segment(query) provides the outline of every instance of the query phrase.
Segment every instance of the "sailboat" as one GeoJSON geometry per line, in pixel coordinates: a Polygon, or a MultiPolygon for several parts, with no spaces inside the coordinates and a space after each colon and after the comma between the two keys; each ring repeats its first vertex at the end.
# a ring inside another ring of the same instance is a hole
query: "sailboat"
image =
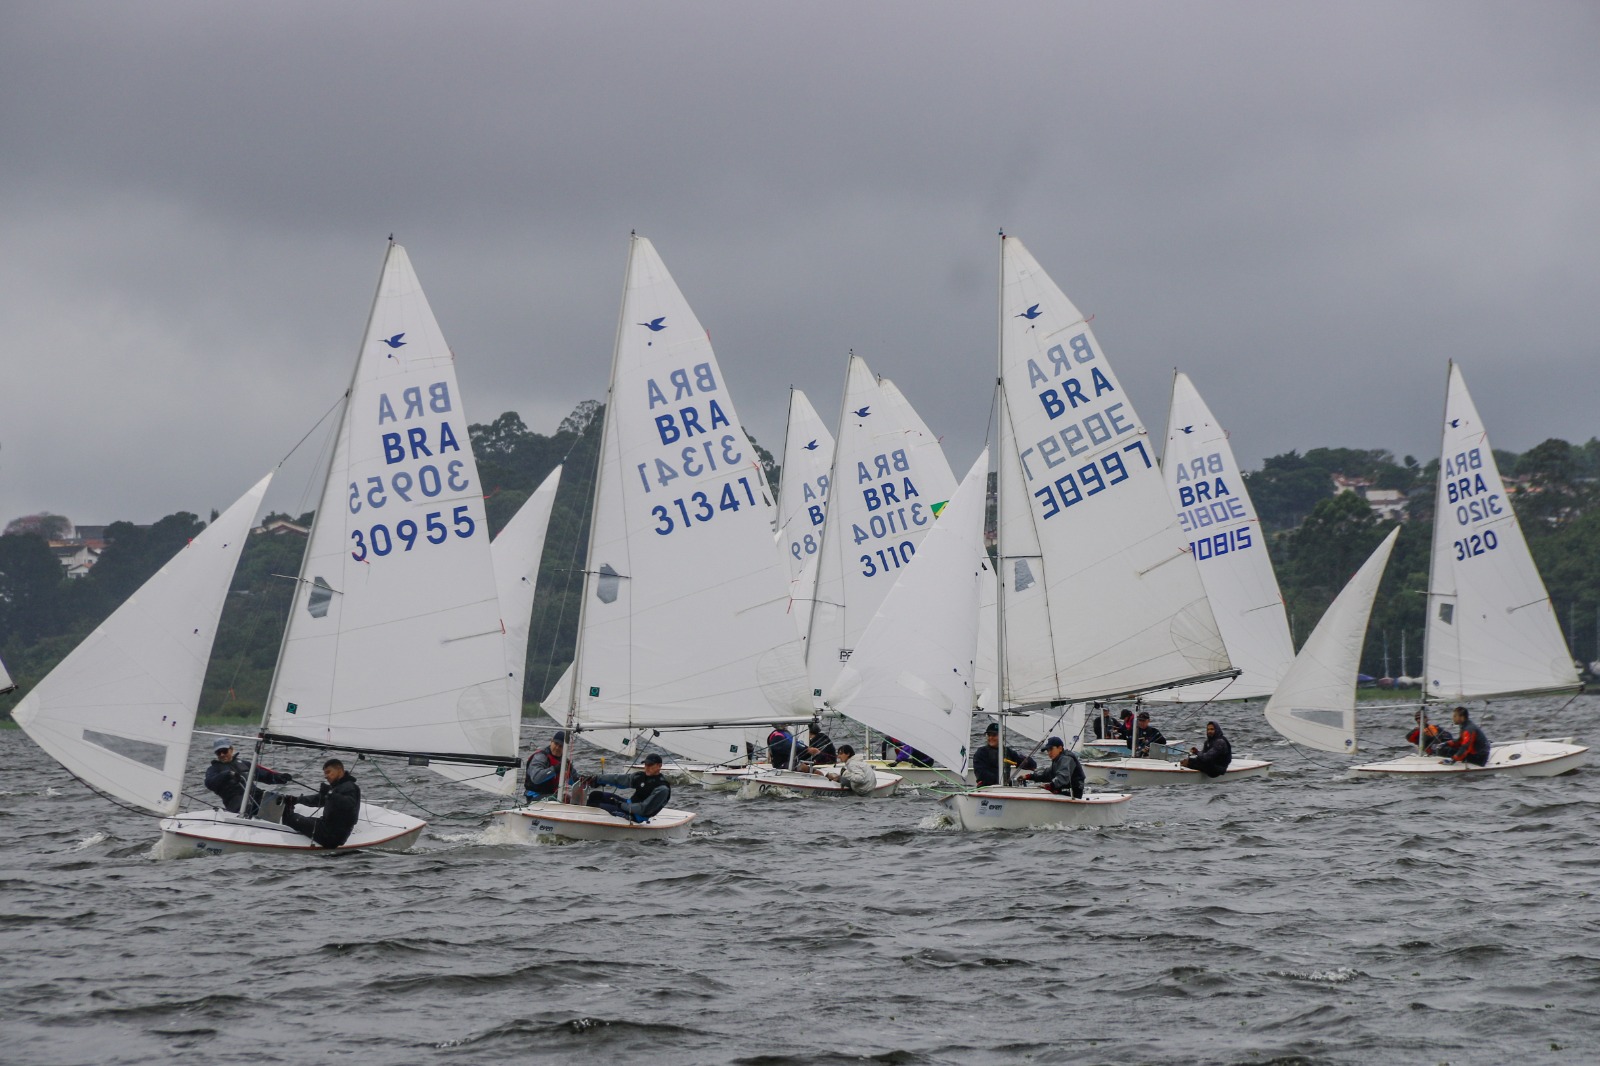
{"type": "Polygon", "coordinates": [[[1175,371],[1162,472],[1181,529],[1199,572],[1231,663],[1241,671],[1232,681],[1211,682],[1150,694],[1149,699],[1188,702],[1260,698],[1272,694],[1296,657],[1283,601],[1260,524],[1227,436],[1186,374],[1175,371]]]}
{"type": "Polygon", "coordinates": [[[930,756],[939,768],[924,771],[945,782],[960,782],[967,774],[974,699],[973,686],[979,598],[983,587],[994,583],[982,546],[988,462],[986,450],[963,480],[919,550],[887,594],[836,681],[836,708],[868,727],[892,735],[930,756]]]}
{"type": "MultiPolygon", "coordinates": [[[[789,615],[789,568],[774,546],[774,507],[764,474],[742,425],[707,335],[650,241],[632,237],[606,404],[574,660],[564,709],[568,733],[632,755],[642,735],[689,759],[712,763],[744,759],[747,728],[764,732],[770,723],[810,720],[812,706],[799,635],[789,615]]],[[[540,835],[686,838],[693,813],[668,808],[643,825],[628,824],[599,809],[565,802],[543,801],[496,814],[496,820],[540,835]]]]}
{"type": "MultiPolygon", "coordinates": [[[[404,249],[391,240],[339,420],[263,716],[256,761],[264,745],[404,758],[414,765],[450,763],[489,768],[518,766],[517,732],[500,608],[483,501],[456,378],[453,358],[404,249]]],[[[163,823],[165,846],[202,850],[305,845],[305,838],[266,816],[250,820],[222,810],[180,816],[163,823]]],[[[394,842],[414,841],[423,822],[367,804],[350,843],[405,830],[394,842]]]]}
{"type": "Polygon", "coordinates": [[[1334,600],[1316,626],[1265,707],[1264,714],[1270,726],[1289,741],[1323,751],[1349,753],[1357,751],[1356,718],[1356,685],[1364,639],[1373,603],[1399,531],[1398,526],[1389,533],[1334,600]]]}
{"type": "MultiPolygon", "coordinates": [[[[1431,557],[1424,655],[1424,701],[1434,705],[1513,696],[1578,692],[1582,687],[1547,593],[1525,541],[1483,425],[1457,364],[1450,362],[1431,557]]],[[[1588,748],[1565,738],[1491,742],[1489,762],[1483,767],[1445,761],[1417,752],[1399,759],[1353,767],[1353,776],[1484,774],[1534,777],[1555,776],[1579,767],[1586,759],[1588,748]]]]}
{"type": "MultiPolygon", "coordinates": [[[[1054,707],[1223,678],[1233,673],[1192,556],[1185,548],[1144,429],[1084,318],[1017,239],[1002,235],[997,402],[997,669],[1002,751],[1007,710],[1054,707]]],[[[945,799],[963,828],[1117,824],[1124,819],[1128,794],[1091,794],[1080,800],[1001,784],[945,799]]]]}
{"type": "Polygon", "coordinates": [[[834,438],[802,390],[791,388],[777,505],[778,520],[777,541],[788,562],[791,578],[791,600],[797,631],[807,634],[815,589],[817,552],[821,549],[834,452],[834,438]]]}
{"type": "Polygon", "coordinates": [[[3,662],[0,662],[0,695],[14,691],[17,686],[12,679],[6,669],[3,662]]]}

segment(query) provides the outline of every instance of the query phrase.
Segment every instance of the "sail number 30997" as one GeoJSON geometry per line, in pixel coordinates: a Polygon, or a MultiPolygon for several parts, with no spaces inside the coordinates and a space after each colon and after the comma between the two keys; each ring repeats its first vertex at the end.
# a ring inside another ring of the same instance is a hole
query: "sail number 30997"
{"type": "Polygon", "coordinates": [[[476,529],[476,523],[468,512],[468,505],[458,505],[453,512],[448,526],[443,519],[443,512],[437,511],[427,513],[421,526],[413,519],[402,519],[394,525],[392,533],[387,524],[377,523],[366,529],[353,529],[350,535],[353,545],[351,556],[357,562],[366,561],[370,556],[383,557],[392,553],[399,543],[407,553],[415,548],[419,540],[438,545],[445,543],[452,534],[461,539],[471,538],[476,529]]]}

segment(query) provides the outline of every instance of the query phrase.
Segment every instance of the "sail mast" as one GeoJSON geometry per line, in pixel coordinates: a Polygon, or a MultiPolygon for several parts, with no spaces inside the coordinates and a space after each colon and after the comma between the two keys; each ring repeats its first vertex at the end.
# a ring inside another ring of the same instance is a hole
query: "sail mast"
{"type": "Polygon", "coordinates": [[[1007,456],[1006,427],[1009,413],[1004,386],[1004,341],[1005,307],[1004,230],[999,233],[1000,260],[997,276],[996,326],[997,330],[996,429],[996,450],[993,464],[996,474],[996,552],[993,566],[996,583],[996,687],[994,712],[999,732],[997,784],[1006,784],[1005,763],[1005,731],[1006,675],[1004,585],[1004,544],[1001,538],[1001,495],[1004,479],[1000,469],[1007,456]]]}
{"type": "Polygon", "coordinates": [[[630,243],[613,349],[613,356],[609,377],[591,498],[590,527],[581,576],[581,591],[573,660],[569,668],[572,676],[565,727],[567,736],[558,773],[558,798],[564,803],[567,799],[566,777],[577,726],[578,687],[581,681],[580,665],[593,559],[605,461],[605,450],[612,439],[611,431],[615,414],[614,394],[618,361],[638,238],[635,230],[630,232],[630,243]]]}

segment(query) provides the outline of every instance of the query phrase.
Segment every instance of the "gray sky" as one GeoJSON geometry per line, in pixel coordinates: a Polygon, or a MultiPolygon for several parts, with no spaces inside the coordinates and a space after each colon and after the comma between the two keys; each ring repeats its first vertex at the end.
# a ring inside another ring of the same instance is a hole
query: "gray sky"
{"type": "MultiPolygon", "coordinates": [[[[1552,435],[1580,442],[1600,433],[1600,361],[1587,319],[1600,295],[1600,8],[1593,4],[834,4],[225,3],[23,4],[0,5],[0,522],[44,508],[90,523],[225,506],[289,449],[345,387],[389,232],[405,243],[453,349],[470,418],[484,422],[511,408],[546,432],[579,400],[603,395],[630,227],[652,238],[709,331],[745,421],[776,450],[790,383],[833,420],[849,347],[897,381],[963,471],[983,444],[994,370],[997,228],[1018,235],[1086,315],[1146,424],[1162,435],[1172,367],[1189,372],[1249,466],[1286,449],[1341,444],[1436,456],[1447,358],[1459,359],[1496,445],[1521,451],[1552,435]]],[[[269,505],[305,507],[310,462],[278,478],[269,505]]]]}

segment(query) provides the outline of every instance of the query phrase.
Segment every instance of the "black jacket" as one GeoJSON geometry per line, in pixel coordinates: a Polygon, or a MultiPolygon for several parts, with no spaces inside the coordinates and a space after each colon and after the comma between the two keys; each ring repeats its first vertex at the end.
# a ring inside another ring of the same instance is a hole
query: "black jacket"
{"type": "Polygon", "coordinates": [[[800,760],[810,762],[816,765],[829,765],[838,763],[835,745],[825,733],[818,733],[798,742],[801,748],[797,754],[800,760]],[[817,748],[817,753],[812,755],[809,751],[810,748],[817,748]]]}
{"type": "Polygon", "coordinates": [[[1226,770],[1232,760],[1231,744],[1218,726],[1214,736],[1208,739],[1199,754],[1190,756],[1187,761],[1188,766],[1213,778],[1221,776],[1226,770]]]}
{"type": "Polygon", "coordinates": [[[1153,726],[1148,725],[1138,728],[1135,735],[1137,744],[1136,755],[1142,757],[1148,755],[1151,744],[1164,745],[1169,744],[1168,740],[1160,730],[1153,726]]]}
{"type": "Polygon", "coordinates": [[[1086,779],[1081,763],[1073,752],[1064,750],[1047,767],[1032,774],[1033,780],[1043,785],[1051,791],[1061,795],[1070,795],[1074,798],[1082,798],[1086,779]]]}
{"type": "MultiPolygon", "coordinates": [[[[204,781],[205,787],[221,798],[225,809],[236,813],[240,811],[246,783],[252,762],[236,756],[230,762],[224,762],[214,759],[207,768],[204,781]]],[[[263,766],[256,770],[255,781],[260,784],[282,784],[291,781],[291,774],[275,772],[263,766]]]]}
{"type": "MultiPolygon", "coordinates": [[[[972,755],[971,762],[976,781],[979,786],[1000,784],[998,748],[989,746],[985,741],[972,755]]],[[[1033,759],[1025,757],[1014,749],[1006,747],[1006,761],[1024,769],[1033,769],[1036,765],[1033,759]]]]}
{"type": "Polygon", "coordinates": [[[317,820],[316,830],[312,835],[314,841],[320,846],[332,848],[342,846],[348,839],[359,818],[360,808],[360,790],[352,774],[347,771],[335,784],[324,783],[317,794],[298,797],[296,801],[299,805],[322,808],[323,813],[317,820]]]}
{"type": "Polygon", "coordinates": [[[592,779],[594,784],[607,787],[632,788],[633,792],[626,805],[627,813],[641,820],[651,818],[665,807],[671,796],[671,785],[662,775],[649,776],[640,770],[628,774],[598,775],[592,779]]]}

